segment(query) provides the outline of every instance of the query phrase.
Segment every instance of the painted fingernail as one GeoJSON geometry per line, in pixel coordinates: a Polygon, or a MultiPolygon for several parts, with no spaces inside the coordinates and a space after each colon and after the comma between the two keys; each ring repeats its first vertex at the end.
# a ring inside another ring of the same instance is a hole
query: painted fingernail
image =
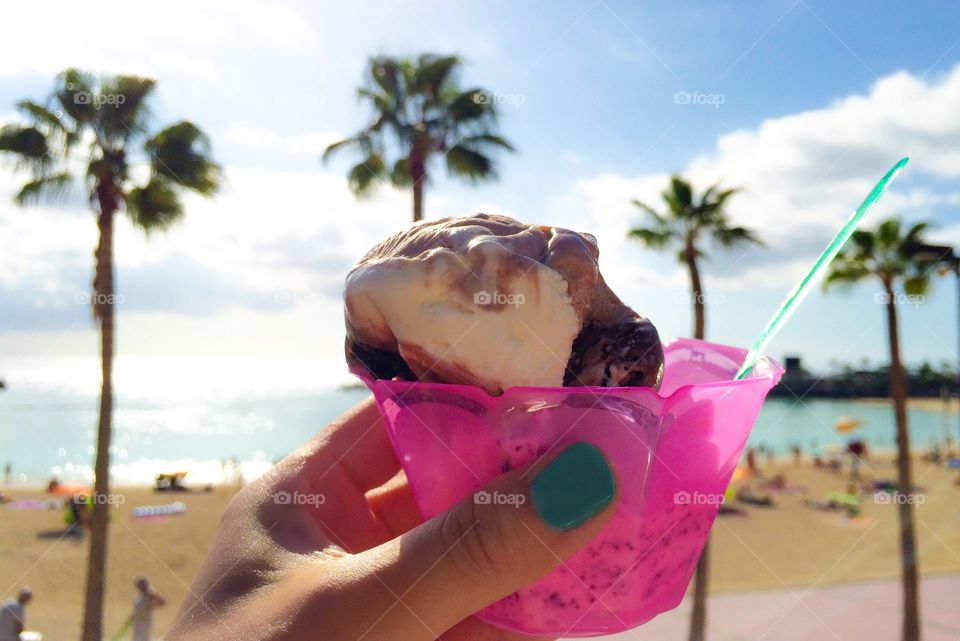
{"type": "Polygon", "coordinates": [[[535,511],[548,526],[561,530],[571,529],[583,523],[602,511],[615,497],[615,485],[611,471],[602,453],[594,446],[585,442],[578,442],[567,448],[535,476],[531,484],[531,496],[535,511]]]}

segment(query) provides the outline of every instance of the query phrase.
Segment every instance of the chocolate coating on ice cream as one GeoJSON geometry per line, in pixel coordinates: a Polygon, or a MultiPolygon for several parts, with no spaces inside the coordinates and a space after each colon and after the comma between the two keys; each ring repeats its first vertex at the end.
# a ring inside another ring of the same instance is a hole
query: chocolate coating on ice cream
{"type": "Polygon", "coordinates": [[[495,395],[512,386],[658,386],[663,366],[662,348],[654,325],[622,303],[606,285],[598,269],[598,250],[595,237],[560,228],[524,224],[506,216],[478,215],[423,222],[389,238],[369,251],[347,277],[345,288],[348,365],[378,378],[398,378],[479,385],[495,395]]]}

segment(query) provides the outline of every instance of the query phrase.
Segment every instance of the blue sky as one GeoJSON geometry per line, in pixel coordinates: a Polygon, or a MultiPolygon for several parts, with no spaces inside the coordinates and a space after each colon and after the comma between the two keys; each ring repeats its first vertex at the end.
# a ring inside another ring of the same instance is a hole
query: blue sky
{"type": "MultiPolygon", "coordinates": [[[[339,289],[346,270],[375,241],[407,223],[410,195],[386,189],[358,203],[345,190],[346,158],[323,166],[318,159],[324,145],[362,126],[369,115],[353,97],[368,54],[460,53],[468,62],[461,83],[486,87],[501,99],[501,129],[520,152],[500,159],[501,180],[475,188],[448,181],[439,166],[427,191],[427,217],[487,211],[594,232],[600,240],[604,273],[620,295],[655,322],[666,337],[690,332],[686,277],[670,255],[656,255],[624,241],[625,230],[640,219],[629,200],[637,196],[654,205],[669,173],[682,171],[703,187],[716,179],[748,190],[730,202],[733,220],[755,227],[768,242],[766,249],[713,254],[706,266],[709,338],[745,346],[874,181],[903,154],[913,161],[871,220],[893,212],[937,223],[932,239],[960,243],[960,67],[960,14],[952,3],[854,2],[591,2],[347,3],[173,2],[161,10],[118,3],[88,16],[71,2],[54,9],[21,3],[4,15],[14,24],[35,22],[51,11],[60,17],[39,49],[34,29],[17,29],[0,44],[0,123],[15,119],[12,104],[21,97],[45,97],[56,72],[72,64],[96,71],[144,73],[159,79],[153,118],[158,125],[188,116],[208,131],[229,183],[213,202],[189,199],[187,222],[172,232],[145,239],[124,224],[118,234],[121,354],[240,354],[338,359],[343,342],[339,289]]],[[[0,169],[0,354],[96,354],[96,340],[83,297],[88,287],[96,227],[80,196],[67,203],[24,211],[9,204],[17,180],[6,165],[0,169]]],[[[886,360],[882,311],[872,285],[826,296],[815,294],[771,347],[771,354],[801,353],[814,364],[886,360]]],[[[942,278],[928,301],[902,309],[907,361],[956,359],[956,283],[942,278]]]]}

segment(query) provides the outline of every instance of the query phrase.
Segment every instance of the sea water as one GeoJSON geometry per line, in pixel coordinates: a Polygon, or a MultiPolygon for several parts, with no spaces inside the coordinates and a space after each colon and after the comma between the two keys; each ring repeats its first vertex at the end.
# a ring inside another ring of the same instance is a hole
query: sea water
{"type": "MultiPolygon", "coordinates": [[[[114,482],[124,484],[152,484],[157,473],[188,471],[187,484],[200,485],[251,480],[319,432],[331,419],[369,395],[365,388],[347,387],[353,380],[341,362],[285,359],[141,357],[119,357],[116,364],[112,473],[114,482]]],[[[100,375],[96,358],[32,358],[0,360],[0,373],[8,387],[0,392],[0,466],[10,461],[14,484],[42,486],[51,478],[82,481],[91,480],[97,424],[100,375]]],[[[823,454],[843,447],[849,437],[864,438],[875,451],[894,449],[894,417],[889,405],[815,399],[768,399],[749,438],[752,445],[768,448],[779,456],[788,454],[792,445],[800,446],[805,454],[823,454]],[[853,435],[838,435],[833,428],[838,418],[852,415],[864,423],[853,435]]],[[[914,447],[925,447],[949,434],[957,440],[957,414],[913,408],[908,414],[914,447]]]]}

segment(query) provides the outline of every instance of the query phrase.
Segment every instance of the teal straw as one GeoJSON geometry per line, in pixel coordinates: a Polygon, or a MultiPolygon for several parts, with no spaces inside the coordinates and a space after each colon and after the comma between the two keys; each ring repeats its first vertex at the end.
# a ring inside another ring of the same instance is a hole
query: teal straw
{"type": "Polygon", "coordinates": [[[889,185],[906,165],[910,158],[904,157],[891,168],[882,179],[878,182],[803,278],[791,291],[770,320],[750,349],[743,364],[735,376],[735,380],[741,380],[755,364],[768,344],[778,332],[810,291],[815,279],[833,259],[853,233],[862,219],[883,195],[889,185]]]}

